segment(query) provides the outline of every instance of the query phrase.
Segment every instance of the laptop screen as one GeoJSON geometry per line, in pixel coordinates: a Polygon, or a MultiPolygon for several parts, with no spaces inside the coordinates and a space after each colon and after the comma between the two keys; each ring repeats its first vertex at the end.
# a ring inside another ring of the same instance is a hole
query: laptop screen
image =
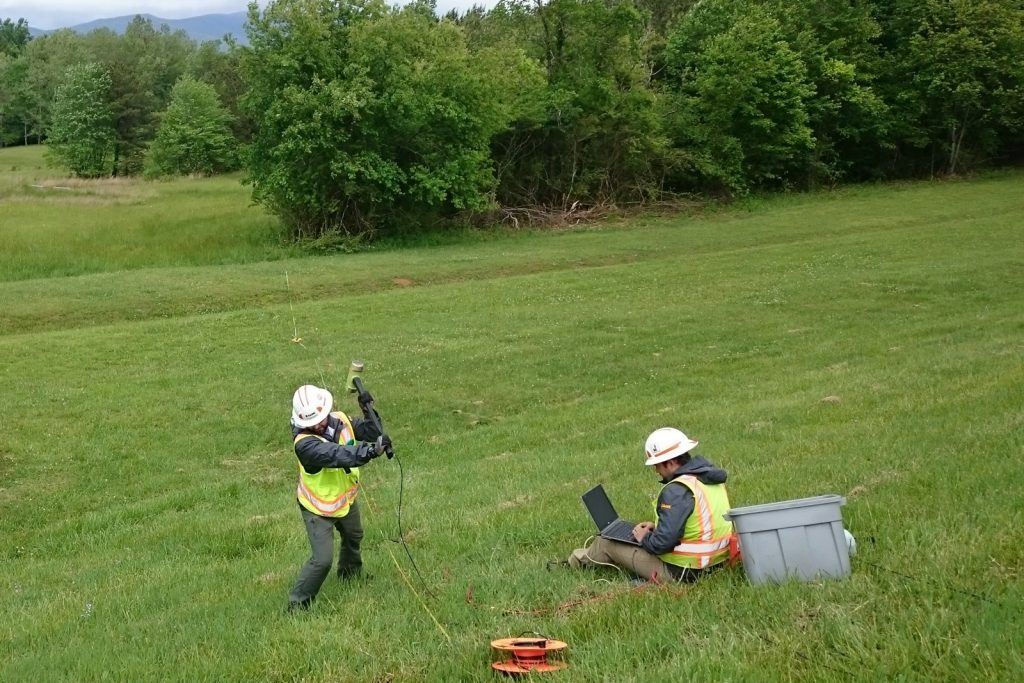
{"type": "Polygon", "coordinates": [[[610,500],[604,490],[602,485],[599,484],[585,493],[582,497],[583,502],[588,511],[599,530],[603,530],[610,524],[616,520],[618,516],[612,505],[610,500]]]}

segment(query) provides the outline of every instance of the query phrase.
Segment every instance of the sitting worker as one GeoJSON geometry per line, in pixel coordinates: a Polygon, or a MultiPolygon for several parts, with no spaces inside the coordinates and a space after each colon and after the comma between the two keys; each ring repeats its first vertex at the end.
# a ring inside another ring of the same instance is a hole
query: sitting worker
{"type": "Polygon", "coordinates": [[[385,453],[391,442],[386,435],[380,434],[370,419],[372,397],[367,394],[359,396],[364,418],[351,419],[342,412],[331,412],[334,397],[328,390],[311,385],[304,385],[294,392],[291,420],[294,450],[298,460],[297,499],[312,552],[311,556],[301,569],[297,580],[289,594],[289,611],[309,608],[331,568],[333,553],[333,532],[336,528],[341,536],[337,576],[341,578],[355,577],[362,569],[360,546],[363,534],[357,497],[359,485],[359,467],[385,453]]]}
{"type": "Polygon", "coordinates": [[[699,444],[676,428],[662,428],[653,432],[647,439],[645,447],[645,465],[652,466],[664,485],[655,502],[656,521],[638,523],[633,530],[633,536],[640,542],[640,546],[598,537],[587,547],[574,550],[567,561],[571,567],[613,565],[644,579],[654,581],[669,580],[692,581],[708,569],[720,565],[729,559],[732,524],[723,517],[730,507],[725,486],[727,473],[702,457],[689,454],[699,444]]]}

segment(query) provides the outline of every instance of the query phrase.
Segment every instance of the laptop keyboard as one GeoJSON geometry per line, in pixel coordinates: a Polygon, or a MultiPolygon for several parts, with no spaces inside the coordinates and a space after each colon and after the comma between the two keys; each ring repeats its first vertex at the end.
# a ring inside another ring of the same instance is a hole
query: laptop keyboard
{"type": "Polygon", "coordinates": [[[635,543],[636,541],[632,533],[633,525],[623,520],[619,519],[608,525],[601,533],[603,537],[623,540],[635,543]]]}

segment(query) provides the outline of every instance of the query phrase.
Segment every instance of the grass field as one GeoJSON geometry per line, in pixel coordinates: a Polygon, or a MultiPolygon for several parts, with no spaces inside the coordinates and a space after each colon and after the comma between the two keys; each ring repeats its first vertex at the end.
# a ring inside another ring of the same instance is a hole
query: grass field
{"type": "Polygon", "coordinates": [[[48,166],[39,146],[0,149],[0,201],[3,207],[0,229],[4,246],[0,256],[0,278],[5,280],[78,275],[113,270],[262,261],[296,254],[295,250],[282,245],[279,222],[249,203],[249,189],[240,185],[237,175],[206,179],[192,178],[163,182],[148,182],[138,179],[75,180],[63,177],[63,171],[48,166]]]}
{"type": "Polygon", "coordinates": [[[700,218],[655,218],[559,234],[526,233],[464,245],[303,259],[278,246],[267,219],[229,179],[130,184],[134,199],[75,203],[31,189],[31,162],[22,150],[0,150],[0,360],[0,502],[1,680],[489,681],[492,639],[535,631],[568,641],[571,668],[551,681],[766,680],[1020,680],[1024,675],[1024,504],[1024,174],[1010,173],[971,181],[872,187],[772,199],[700,218]],[[827,493],[846,495],[845,521],[860,543],[849,581],[752,588],[737,568],[688,587],[634,587],[611,571],[578,573],[546,566],[586,540],[591,526],[577,496],[600,480],[625,517],[645,518],[658,483],[641,464],[642,443],[651,428],[674,424],[702,441],[700,452],[729,470],[732,503],[742,505],[827,493]],[[396,543],[397,462],[375,461],[364,471],[367,581],[345,585],[330,577],[310,614],[285,615],[286,593],[308,551],[297,508],[287,418],[293,388],[321,377],[339,388],[351,358],[361,358],[405,470],[402,521],[425,587],[396,543]],[[195,215],[186,235],[177,216],[195,215]]]}

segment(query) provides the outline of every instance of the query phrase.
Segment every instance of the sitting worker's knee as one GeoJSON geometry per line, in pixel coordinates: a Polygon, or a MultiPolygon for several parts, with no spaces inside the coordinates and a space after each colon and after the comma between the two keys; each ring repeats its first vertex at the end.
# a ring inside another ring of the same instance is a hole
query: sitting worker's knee
{"type": "Polygon", "coordinates": [[[576,549],[571,552],[567,560],[568,566],[571,568],[581,568],[587,565],[586,556],[586,548],[579,548],[581,549],[576,549]]]}

